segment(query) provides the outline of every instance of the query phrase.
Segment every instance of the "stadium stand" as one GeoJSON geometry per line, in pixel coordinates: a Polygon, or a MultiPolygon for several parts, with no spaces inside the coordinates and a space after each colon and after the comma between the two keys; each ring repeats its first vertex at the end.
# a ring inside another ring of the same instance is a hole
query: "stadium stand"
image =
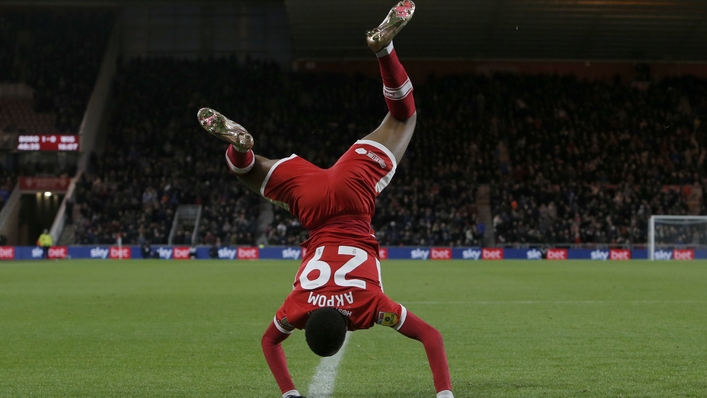
{"type": "MultiPolygon", "coordinates": [[[[476,193],[480,184],[490,184],[494,234],[498,244],[557,243],[645,243],[647,218],[654,213],[671,214],[704,213],[704,207],[690,210],[684,189],[668,190],[664,186],[689,186],[702,193],[701,169],[704,165],[703,135],[699,127],[707,104],[705,82],[690,78],[662,80],[645,91],[620,82],[584,82],[571,77],[498,75],[492,78],[476,76],[433,77],[416,85],[420,120],[416,135],[393,184],[381,194],[373,225],[383,245],[482,245],[485,226],[477,220],[476,193]]],[[[124,66],[116,83],[115,123],[106,151],[97,158],[97,173],[83,184],[77,202],[83,227],[79,243],[109,243],[122,228],[128,243],[165,243],[176,204],[197,202],[205,206],[205,218],[200,227],[200,244],[255,244],[260,205],[257,198],[228,175],[219,155],[225,146],[198,131],[193,113],[201,106],[216,106],[242,123],[257,136],[259,154],[279,158],[295,152],[323,166],[331,165],[347,146],[375,127],[384,113],[377,80],[360,76],[284,73],[272,64],[250,61],[243,65],[232,59],[191,61],[157,58],[129,60],[124,66]]],[[[300,243],[307,235],[289,213],[277,209],[265,231],[268,244],[300,243]]]]}
{"type": "MultiPolygon", "coordinates": [[[[3,49],[0,55],[0,83],[6,89],[0,95],[0,141],[3,150],[11,151],[17,143],[17,134],[36,134],[77,133],[95,80],[114,16],[111,12],[80,9],[42,10],[6,9],[0,16],[0,45],[3,49]]],[[[4,175],[3,185],[15,180],[18,174],[25,176],[48,175],[75,175],[76,167],[59,168],[47,162],[21,162],[12,170],[3,171],[4,175]]]]}
{"type": "MultiPolygon", "coordinates": [[[[382,245],[433,245],[478,246],[490,243],[483,237],[491,230],[492,244],[511,245],[538,243],[568,244],[645,243],[647,218],[652,214],[707,214],[704,202],[705,135],[702,121],[707,113],[707,81],[688,77],[641,81],[585,81],[572,76],[482,75],[432,76],[415,84],[420,117],[417,132],[392,184],[379,198],[373,225],[382,245]],[[478,195],[487,191],[490,208],[480,212],[478,195]]],[[[237,62],[235,58],[184,60],[164,57],[122,61],[115,83],[113,121],[105,149],[93,157],[88,171],[78,183],[71,214],[78,244],[113,243],[120,232],[125,244],[166,243],[176,209],[181,204],[202,204],[204,214],[198,230],[199,244],[298,244],[307,234],[290,214],[276,207],[269,218],[261,212],[261,200],[229,176],[219,154],[226,146],[200,132],[193,115],[200,106],[214,106],[245,125],[257,139],[258,153],[275,158],[297,153],[321,166],[330,166],[351,143],[376,127],[385,111],[378,80],[358,75],[283,72],[273,63],[258,61],[237,62]]],[[[88,99],[113,16],[106,12],[75,10],[4,17],[0,37],[4,47],[15,49],[1,57],[3,80],[29,83],[35,91],[34,101],[4,98],[0,104],[0,127],[5,131],[77,131],[88,99]],[[89,23],[62,36],[73,17],[84,19],[86,11],[96,13],[89,23]],[[42,44],[29,48],[21,27],[42,44]],[[56,57],[57,51],[70,52],[71,56],[56,57]],[[64,61],[48,66],[54,57],[64,61]]],[[[40,164],[21,170],[26,176],[52,172],[73,175],[74,170],[55,170],[40,164]]],[[[177,230],[172,243],[191,244],[189,230],[177,230]]],[[[5,183],[15,180],[6,172],[5,183]]]]}

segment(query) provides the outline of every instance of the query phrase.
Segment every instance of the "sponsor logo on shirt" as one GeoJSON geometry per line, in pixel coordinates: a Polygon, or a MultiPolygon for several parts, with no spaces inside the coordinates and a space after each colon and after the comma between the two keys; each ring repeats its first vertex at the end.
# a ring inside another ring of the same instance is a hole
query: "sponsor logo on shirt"
{"type": "Polygon", "coordinates": [[[370,152],[363,148],[360,147],[355,149],[355,152],[359,154],[364,155],[368,157],[379,164],[381,168],[385,169],[387,166],[386,162],[384,160],[374,153],[370,152]]]}
{"type": "Polygon", "coordinates": [[[389,312],[379,312],[378,317],[377,324],[379,324],[383,326],[387,326],[391,327],[396,325],[398,322],[398,318],[397,314],[389,312]]]}

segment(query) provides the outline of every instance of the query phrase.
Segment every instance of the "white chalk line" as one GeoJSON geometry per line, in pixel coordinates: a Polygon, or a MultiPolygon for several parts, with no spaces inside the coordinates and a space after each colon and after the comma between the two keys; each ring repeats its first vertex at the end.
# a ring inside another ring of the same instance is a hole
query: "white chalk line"
{"type": "Polygon", "coordinates": [[[330,398],[334,389],[338,366],[344,354],[351,332],[347,332],[345,340],[341,348],[338,353],[330,357],[326,357],[322,358],[320,363],[317,368],[309,387],[307,398],[330,398]]]}
{"type": "Polygon", "coordinates": [[[578,300],[556,301],[528,300],[520,300],[516,301],[433,301],[404,302],[404,304],[431,305],[493,305],[516,304],[526,305],[537,304],[548,304],[552,305],[557,304],[705,304],[707,301],[701,300],[578,300]]]}

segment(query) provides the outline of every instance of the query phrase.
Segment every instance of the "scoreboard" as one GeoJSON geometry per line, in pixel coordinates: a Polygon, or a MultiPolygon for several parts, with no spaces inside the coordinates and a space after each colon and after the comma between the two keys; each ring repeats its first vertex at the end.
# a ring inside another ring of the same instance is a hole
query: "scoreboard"
{"type": "Polygon", "coordinates": [[[18,135],[17,151],[51,151],[74,152],[79,151],[79,135],[53,134],[28,135],[18,135]]]}

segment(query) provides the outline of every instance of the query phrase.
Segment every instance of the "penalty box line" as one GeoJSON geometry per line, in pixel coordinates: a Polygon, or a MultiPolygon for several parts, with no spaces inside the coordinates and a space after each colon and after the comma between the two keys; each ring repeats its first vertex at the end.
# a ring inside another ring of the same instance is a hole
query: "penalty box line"
{"type": "Polygon", "coordinates": [[[344,343],[338,353],[330,357],[325,357],[321,359],[320,363],[317,367],[315,374],[310,384],[307,396],[310,398],[329,398],[333,394],[338,366],[343,356],[350,337],[351,332],[347,332],[344,343]]]}

